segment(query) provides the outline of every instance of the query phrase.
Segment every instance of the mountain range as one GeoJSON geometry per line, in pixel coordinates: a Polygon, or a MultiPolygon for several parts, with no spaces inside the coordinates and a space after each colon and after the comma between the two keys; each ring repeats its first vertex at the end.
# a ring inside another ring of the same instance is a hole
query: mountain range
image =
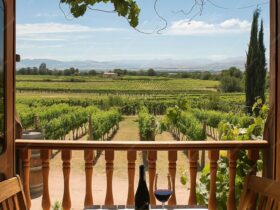
{"type": "Polygon", "coordinates": [[[17,63],[17,69],[24,67],[38,67],[42,63],[46,63],[49,69],[64,69],[68,68],[73,67],[77,68],[81,70],[88,70],[93,69],[101,71],[105,71],[112,70],[118,68],[132,70],[136,70],[152,68],[156,70],[163,71],[219,71],[234,66],[244,71],[245,57],[231,57],[233,58],[219,59],[221,60],[199,59],[188,59],[184,60],[166,59],[144,60],[127,60],[105,61],[96,61],[92,60],[76,61],[64,61],[49,59],[22,59],[21,62],[17,63]]]}

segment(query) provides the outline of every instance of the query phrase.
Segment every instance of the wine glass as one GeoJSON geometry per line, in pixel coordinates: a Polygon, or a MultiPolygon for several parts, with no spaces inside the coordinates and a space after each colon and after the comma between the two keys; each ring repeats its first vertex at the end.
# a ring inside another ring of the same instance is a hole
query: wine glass
{"type": "Polygon", "coordinates": [[[168,187],[166,188],[160,188],[159,190],[157,183],[158,185],[158,174],[156,174],[154,185],[154,194],[157,200],[162,203],[162,209],[164,209],[165,203],[166,202],[167,202],[172,194],[172,185],[171,178],[169,174],[167,176],[168,183],[168,187]]]}

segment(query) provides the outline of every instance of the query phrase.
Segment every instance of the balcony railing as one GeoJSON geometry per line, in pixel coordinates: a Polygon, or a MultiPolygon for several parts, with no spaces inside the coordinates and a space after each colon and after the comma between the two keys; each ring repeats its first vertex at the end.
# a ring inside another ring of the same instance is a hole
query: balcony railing
{"type": "MultiPolygon", "coordinates": [[[[114,151],[122,150],[127,152],[128,188],[127,200],[126,205],[134,205],[134,195],[135,191],[134,187],[135,171],[136,151],[148,151],[148,167],[149,181],[148,186],[150,193],[151,205],[155,205],[156,203],[153,193],[153,184],[156,172],[157,151],[168,151],[168,168],[173,184],[173,193],[168,203],[171,206],[176,205],[176,189],[175,185],[177,153],[179,151],[188,150],[189,169],[190,191],[188,200],[186,200],[186,204],[191,205],[196,205],[196,181],[198,170],[199,151],[208,151],[208,156],[210,164],[210,190],[208,204],[209,210],[215,210],[217,205],[216,196],[216,185],[217,163],[219,156],[219,150],[227,150],[229,162],[229,190],[227,200],[227,208],[230,210],[236,209],[235,194],[235,182],[238,153],[240,149],[246,149],[250,160],[256,163],[258,159],[259,150],[266,149],[269,145],[267,141],[263,140],[241,141],[190,141],[176,142],[172,141],[168,142],[149,142],[123,141],[119,142],[115,141],[111,142],[87,141],[68,141],[34,140],[16,140],[16,148],[20,150],[23,170],[23,184],[27,200],[28,208],[32,207],[29,189],[30,161],[31,149],[41,149],[43,185],[42,206],[42,210],[49,210],[51,206],[51,202],[49,192],[49,168],[51,150],[61,150],[62,165],[64,180],[64,188],[62,206],[64,210],[71,210],[71,200],[69,182],[71,163],[71,154],[72,150],[80,150],[84,151],[86,190],[85,189],[84,207],[93,205],[92,181],[94,150],[105,150],[106,170],[107,185],[104,206],[110,206],[115,205],[114,201],[113,182],[114,160],[114,151]]],[[[250,173],[255,174],[257,170],[255,163],[250,173]]]]}

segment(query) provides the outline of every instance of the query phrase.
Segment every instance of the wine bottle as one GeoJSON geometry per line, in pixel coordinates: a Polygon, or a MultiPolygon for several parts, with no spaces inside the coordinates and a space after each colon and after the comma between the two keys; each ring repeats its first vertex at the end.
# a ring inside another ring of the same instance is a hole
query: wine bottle
{"type": "Polygon", "coordinates": [[[149,210],[150,208],[150,198],[149,193],[146,182],[145,177],[145,169],[144,165],[141,165],[139,168],[139,181],[137,190],[135,196],[135,210],[149,210]]]}

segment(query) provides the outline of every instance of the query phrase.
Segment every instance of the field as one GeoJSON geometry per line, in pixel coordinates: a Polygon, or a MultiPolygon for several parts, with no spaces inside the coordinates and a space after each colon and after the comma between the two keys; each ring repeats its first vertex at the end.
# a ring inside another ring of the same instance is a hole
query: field
{"type": "Polygon", "coordinates": [[[167,93],[171,94],[176,93],[203,93],[216,92],[219,84],[219,81],[204,81],[192,79],[178,79],[159,77],[149,77],[141,76],[143,77],[136,76],[134,79],[132,76],[115,79],[108,79],[97,76],[95,77],[79,76],[75,77],[57,76],[32,76],[18,75],[16,86],[18,91],[35,91],[58,92],[67,92],[100,93],[106,94],[111,93],[122,94],[120,93],[129,94],[143,94],[148,93],[150,94],[167,93]]]}
{"type": "MultiPolygon", "coordinates": [[[[33,118],[40,118],[41,129],[45,131],[44,122],[49,120],[56,119],[67,113],[72,114],[77,112],[77,116],[85,115],[81,120],[82,124],[86,124],[86,115],[91,115],[95,113],[90,107],[94,106],[98,109],[106,111],[114,107],[119,111],[121,115],[137,115],[141,107],[145,106],[150,114],[155,115],[164,115],[167,109],[184,104],[184,109],[187,107],[194,109],[219,110],[219,111],[230,112],[242,111],[244,108],[244,94],[241,93],[227,94],[218,93],[219,81],[191,79],[174,78],[159,76],[127,76],[115,78],[104,78],[100,76],[66,76],[32,75],[18,75],[16,79],[17,94],[16,95],[18,112],[22,120],[25,129],[34,129],[38,128],[33,118]],[[64,109],[64,112],[56,111],[64,109]]],[[[73,130],[69,127],[68,131],[73,130]]],[[[60,119],[65,121],[66,119],[60,119]]]]}

